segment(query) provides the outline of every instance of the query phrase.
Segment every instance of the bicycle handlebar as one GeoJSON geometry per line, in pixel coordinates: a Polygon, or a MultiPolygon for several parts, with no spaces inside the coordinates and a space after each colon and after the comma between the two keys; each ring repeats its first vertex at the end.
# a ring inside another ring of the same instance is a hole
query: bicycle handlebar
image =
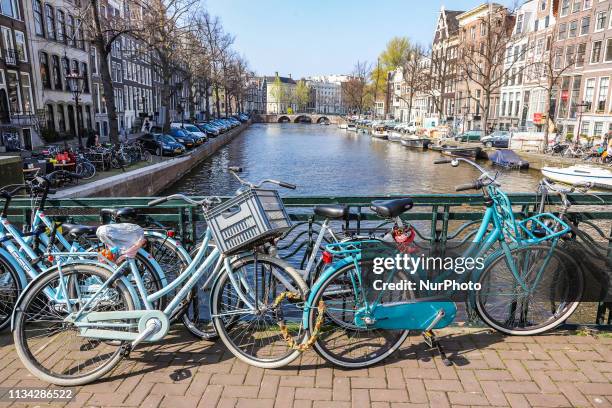
{"type": "Polygon", "coordinates": [[[150,207],[152,207],[171,200],[181,200],[194,205],[206,206],[212,204],[221,203],[221,198],[214,196],[210,197],[206,197],[203,199],[198,201],[191,198],[182,194],[174,194],[169,196],[165,197],[158,198],[149,202],[147,205],[150,207]]]}
{"type": "Polygon", "coordinates": [[[267,179],[263,180],[256,184],[243,179],[236,173],[243,172],[243,167],[233,166],[229,166],[228,169],[240,183],[241,185],[246,186],[250,188],[260,188],[263,184],[268,183],[277,185],[284,188],[295,190],[298,187],[295,185],[287,182],[271,179],[267,179]]]}
{"type": "Polygon", "coordinates": [[[494,184],[496,186],[500,186],[500,183],[496,181],[495,177],[490,175],[485,169],[476,163],[468,159],[460,157],[456,157],[452,159],[438,159],[434,161],[434,164],[445,164],[450,163],[454,167],[459,166],[460,162],[464,162],[474,167],[481,173],[480,177],[471,183],[462,184],[455,187],[455,191],[462,191],[475,189],[477,190],[482,188],[490,184],[494,184]]]}

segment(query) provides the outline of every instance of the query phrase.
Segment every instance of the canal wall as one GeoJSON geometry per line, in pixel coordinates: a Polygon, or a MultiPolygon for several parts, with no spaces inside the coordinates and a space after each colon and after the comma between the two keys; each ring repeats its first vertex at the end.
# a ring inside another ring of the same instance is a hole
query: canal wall
{"type": "Polygon", "coordinates": [[[154,196],[167,188],[193,169],[196,165],[212,155],[220,148],[242,133],[250,124],[246,123],[215,138],[209,139],[205,144],[186,154],[169,160],[92,182],[64,189],[53,195],[52,198],[114,197],[154,196]]]}

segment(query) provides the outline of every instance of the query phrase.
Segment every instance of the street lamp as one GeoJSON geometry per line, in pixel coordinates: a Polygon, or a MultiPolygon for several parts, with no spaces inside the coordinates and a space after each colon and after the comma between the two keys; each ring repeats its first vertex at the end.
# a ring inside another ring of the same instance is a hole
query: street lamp
{"type": "Polygon", "coordinates": [[[186,98],[182,97],[180,98],[179,99],[180,108],[181,120],[181,128],[183,127],[184,117],[184,113],[186,98]]]}
{"type": "Polygon", "coordinates": [[[75,131],[77,135],[78,140],[79,148],[83,149],[82,136],[80,130],[81,123],[79,118],[80,104],[80,94],[82,93],[84,82],[84,77],[79,75],[76,71],[71,72],[73,73],[68,74],[65,78],[68,85],[68,89],[72,92],[75,102],[76,114],[76,122],[75,131]]]}

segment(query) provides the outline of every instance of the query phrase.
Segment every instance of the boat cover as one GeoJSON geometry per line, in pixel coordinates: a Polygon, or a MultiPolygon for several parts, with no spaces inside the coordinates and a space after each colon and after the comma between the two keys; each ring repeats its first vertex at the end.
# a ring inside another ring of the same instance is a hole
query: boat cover
{"type": "Polygon", "coordinates": [[[506,167],[511,167],[522,166],[526,163],[513,151],[508,149],[501,149],[495,151],[489,155],[489,159],[495,164],[506,167]]]}

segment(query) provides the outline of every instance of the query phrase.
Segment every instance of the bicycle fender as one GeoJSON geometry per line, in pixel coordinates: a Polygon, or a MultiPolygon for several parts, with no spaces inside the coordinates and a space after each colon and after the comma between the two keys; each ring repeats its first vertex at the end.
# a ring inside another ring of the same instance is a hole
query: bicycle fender
{"type": "Polygon", "coordinates": [[[154,236],[158,238],[163,239],[172,244],[177,251],[181,253],[182,256],[184,256],[186,260],[192,260],[192,256],[188,253],[184,246],[176,239],[168,237],[166,234],[154,231],[145,230],[144,234],[146,239],[147,236],[154,236]]]}
{"type": "Polygon", "coordinates": [[[0,248],[0,257],[4,258],[11,267],[16,271],[20,281],[21,290],[23,291],[27,285],[26,273],[21,266],[8,251],[1,247],[0,248]]]}
{"type": "MultiPolygon", "coordinates": [[[[339,269],[349,264],[353,264],[356,258],[352,256],[348,256],[337,261],[333,263],[324,270],[317,280],[309,290],[309,293],[304,307],[303,316],[303,327],[308,330],[308,317],[309,309],[317,306],[313,305],[314,299],[314,295],[318,290],[321,286],[323,282],[339,269]]],[[[359,260],[361,255],[357,255],[357,263],[359,260]]]]}
{"type": "MultiPolygon", "coordinates": [[[[15,307],[11,314],[11,332],[14,328],[14,320],[16,312],[20,307],[27,289],[44,277],[54,272],[59,268],[56,264],[43,271],[28,283],[28,284],[21,292],[16,302],[15,307]]],[[[115,271],[109,266],[92,260],[77,259],[79,260],[69,261],[63,264],[62,267],[72,264],[88,264],[95,265],[99,267],[102,267],[112,273],[115,271]]],[[[137,309],[141,308],[139,296],[135,291],[131,284],[126,277],[120,277],[121,280],[125,285],[133,299],[134,305],[137,309]]]]}
{"type": "Polygon", "coordinates": [[[159,276],[162,287],[164,287],[168,285],[167,279],[163,270],[159,264],[150,253],[145,250],[141,248],[137,252],[146,259],[154,269],[155,271],[158,275],[159,276]]]}

